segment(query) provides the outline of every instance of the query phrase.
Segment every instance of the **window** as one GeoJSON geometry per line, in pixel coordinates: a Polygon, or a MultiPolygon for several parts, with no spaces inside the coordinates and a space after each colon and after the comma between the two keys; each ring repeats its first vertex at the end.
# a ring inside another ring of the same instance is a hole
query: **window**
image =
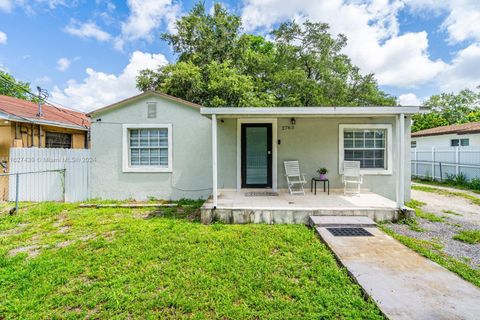
{"type": "Polygon", "coordinates": [[[48,132],[47,130],[45,139],[45,147],[48,148],[71,148],[72,146],[72,135],[67,133],[53,132],[48,132]]]}
{"type": "Polygon", "coordinates": [[[124,125],[124,147],[123,172],[171,172],[172,168],[172,149],[171,124],[163,125],[156,125],[124,125]]]}
{"type": "Polygon", "coordinates": [[[385,124],[359,125],[357,124],[353,125],[340,125],[340,139],[339,143],[340,147],[339,153],[340,163],[340,174],[343,170],[343,161],[359,161],[363,174],[391,174],[391,158],[391,125],[385,124]]]}
{"type": "Polygon", "coordinates": [[[451,139],[451,145],[452,147],[461,146],[469,146],[469,140],[468,138],[466,139],[451,139]]]}
{"type": "Polygon", "coordinates": [[[417,145],[416,141],[411,141],[411,148],[416,148],[417,146],[417,145]]]}

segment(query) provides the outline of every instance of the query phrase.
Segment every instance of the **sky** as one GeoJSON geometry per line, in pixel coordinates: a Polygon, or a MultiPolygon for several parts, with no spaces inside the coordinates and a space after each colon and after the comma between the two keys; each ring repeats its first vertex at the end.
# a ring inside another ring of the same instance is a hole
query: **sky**
{"type": "MultiPolygon", "coordinates": [[[[156,67],[175,62],[175,57],[167,44],[159,38],[162,32],[175,32],[175,21],[193,7],[195,1],[157,0],[135,0],[119,1],[97,0],[0,0],[0,69],[13,75],[17,79],[30,82],[33,88],[40,86],[48,90],[51,102],[81,111],[90,111],[136,94],[135,78],[139,70],[156,67]]],[[[242,17],[244,32],[266,35],[281,22],[294,19],[298,22],[309,20],[329,23],[333,35],[341,33],[347,35],[348,43],[344,51],[364,74],[373,72],[382,90],[397,97],[401,105],[419,105],[431,95],[443,92],[457,92],[465,88],[476,89],[480,84],[480,0],[303,0],[225,0],[220,2],[232,12],[242,17]]],[[[214,2],[205,0],[206,8],[211,8],[214,2]]]]}

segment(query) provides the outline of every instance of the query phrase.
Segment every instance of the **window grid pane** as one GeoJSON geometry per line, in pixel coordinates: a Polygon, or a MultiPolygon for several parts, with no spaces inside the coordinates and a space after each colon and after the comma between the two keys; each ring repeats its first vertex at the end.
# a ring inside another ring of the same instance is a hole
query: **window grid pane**
{"type": "Polygon", "coordinates": [[[377,129],[373,130],[365,129],[356,130],[353,129],[344,131],[344,160],[349,161],[359,161],[361,168],[371,169],[378,168],[386,168],[385,155],[385,150],[386,142],[385,144],[386,130],[384,129],[377,129]]]}
{"type": "Polygon", "coordinates": [[[153,166],[168,167],[168,128],[154,128],[150,129],[129,129],[129,148],[130,166],[153,166]]]}

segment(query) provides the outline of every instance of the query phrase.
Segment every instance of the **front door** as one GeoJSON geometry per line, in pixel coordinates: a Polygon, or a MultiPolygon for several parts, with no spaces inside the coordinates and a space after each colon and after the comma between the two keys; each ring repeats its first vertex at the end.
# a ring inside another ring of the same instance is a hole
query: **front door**
{"type": "Polygon", "coordinates": [[[242,161],[241,165],[242,177],[242,188],[272,188],[272,123],[251,123],[249,124],[242,124],[241,129],[241,151],[242,161]]]}

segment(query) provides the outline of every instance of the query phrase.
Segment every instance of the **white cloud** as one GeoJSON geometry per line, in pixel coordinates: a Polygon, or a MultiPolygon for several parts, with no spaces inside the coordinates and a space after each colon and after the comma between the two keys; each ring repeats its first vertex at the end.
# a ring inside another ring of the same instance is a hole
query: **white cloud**
{"type": "Polygon", "coordinates": [[[153,36],[152,31],[157,28],[163,23],[166,23],[167,30],[171,32],[174,31],[176,17],[178,16],[180,9],[178,5],[173,4],[172,0],[128,0],[127,4],[130,10],[130,14],[126,22],[122,23],[122,38],[126,40],[144,39],[151,40],[153,36]]]}
{"type": "Polygon", "coordinates": [[[443,92],[455,91],[454,92],[467,88],[474,89],[480,85],[480,70],[479,66],[480,56],[480,44],[472,44],[464,49],[459,51],[454,58],[450,66],[438,77],[437,82],[443,92]]]}
{"type": "Polygon", "coordinates": [[[34,82],[37,83],[42,84],[46,84],[51,83],[52,79],[48,76],[44,76],[42,77],[36,78],[34,82]]]}
{"type": "Polygon", "coordinates": [[[62,89],[55,85],[52,91],[52,100],[60,103],[63,105],[85,111],[90,111],[131,96],[138,93],[138,89],[136,89],[136,77],[139,71],[146,68],[155,68],[160,65],[164,65],[168,62],[163,54],[153,54],[136,51],[131,56],[128,65],[124,68],[120,74],[110,74],[95,70],[91,68],[86,69],[87,76],[81,83],[74,80],[67,81],[66,87],[62,89]]]}
{"type": "Polygon", "coordinates": [[[2,11],[8,13],[12,11],[13,5],[13,1],[9,0],[0,0],[0,11],[2,11]]]}
{"type": "Polygon", "coordinates": [[[67,58],[63,57],[57,60],[57,69],[61,71],[65,71],[70,67],[71,61],[67,58]]]}
{"type": "Polygon", "coordinates": [[[65,27],[65,31],[70,34],[83,38],[93,38],[99,41],[106,41],[110,39],[111,35],[103,30],[97,26],[95,22],[89,21],[90,22],[81,23],[77,21],[72,19],[69,24],[65,27]]]}
{"type": "Polygon", "coordinates": [[[398,101],[400,105],[405,106],[418,106],[422,104],[422,101],[413,93],[406,93],[408,94],[403,94],[398,97],[398,101]]]}
{"type": "Polygon", "coordinates": [[[6,33],[0,31],[0,44],[6,44],[7,40],[7,36],[6,33]]]}
{"type": "Polygon", "coordinates": [[[467,40],[471,40],[480,41],[480,30],[479,26],[480,16],[480,1],[476,0],[444,0],[440,1],[430,0],[405,0],[406,4],[415,11],[421,12],[430,11],[434,13],[434,14],[447,13],[447,17],[443,22],[441,27],[448,33],[450,42],[453,43],[461,42],[467,40]]]}
{"type": "Polygon", "coordinates": [[[332,34],[344,33],[348,38],[348,44],[344,51],[350,56],[354,64],[360,67],[362,72],[369,73],[375,73],[380,84],[401,87],[414,87],[429,81],[448,66],[441,60],[432,60],[428,54],[428,41],[426,32],[399,34],[399,23],[396,15],[404,6],[402,1],[373,0],[368,2],[334,0],[322,1],[301,0],[297,1],[285,0],[247,0],[242,12],[242,18],[248,31],[261,29],[270,30],[275,23],[294,18],[298,21],[307,20],[329,23],[332,34]]]}

